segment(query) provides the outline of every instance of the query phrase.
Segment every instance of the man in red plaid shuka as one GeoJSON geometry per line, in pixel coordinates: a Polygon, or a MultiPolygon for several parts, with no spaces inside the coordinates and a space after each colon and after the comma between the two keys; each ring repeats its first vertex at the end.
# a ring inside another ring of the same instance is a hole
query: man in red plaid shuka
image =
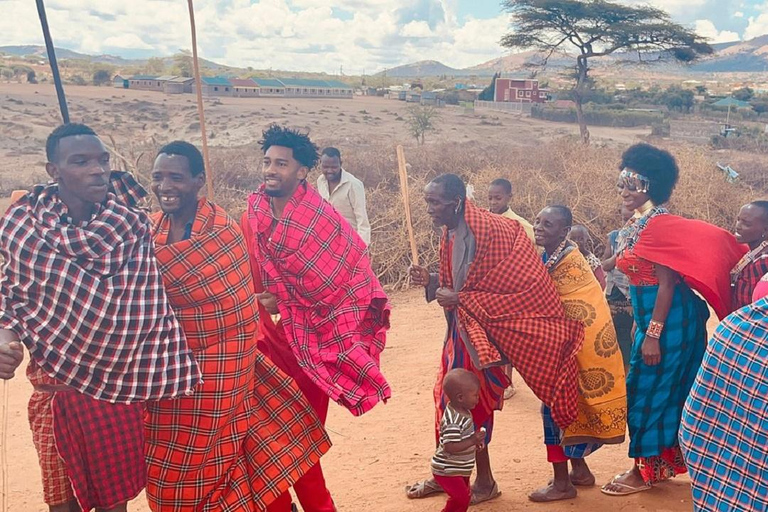
{"type": "Polygon", "coordinates": [[[127,501],[138,495],[146,483],[142,402],[191,394],[201,375],[168,301],[154,257],[149,217],[135,206],[147,194],[127,173],[110,173],[108,152],[93,131],[84,125],[68,124],[55,129],[47,140],[47,171],[56,182],[35,188],[12,205],[0,223],[0,253],[5,263],[0,278],[0,378],[11,378],[22,357],[19,340],[29,349],[30,361],[27,373],[35,389],[29,405],[29,419],[42,470],[45,499],[52,511],[92,510],[125,511],[127,501]]]}
{"type": "MultiPolygon", "coordinates": [[[[280,368],[294,378],[324,424],[330,397],[355,415],[361,415],[392,394],[379,368],[379,356],[384,348],[386,331],[389,326],[389,307],[387,298],[371,269],[366,244],[337,211],[306,183],[307,172],[317,164],[319,150],[306,135],[273,124],[264,134],[262,148],[265,153],[263,165],[264,184],[251,196],[242,225],[252,256],[253,275],[261,306],[264,350],[280,368]]],[[[335,508],[318,464],[293,486],[305,512],[333,512],[335,508]]],[[[268,510],[278,512],[291,511],[291,497],[287,492],[268,510]]]]}
{"type": "Polygon", "coordinates": [[[203,158],[198,149],[186,142],[177,141],[164,146],[158,153],[152,173],[152,189],[163,211],[154,216],[157,261],[165,283],[170,303],[179,319],[204,378],[193,396],[149,403],[146,426],[148,474],[147,495],[152,511],[261,512],[318,462],[330,446],[327,435],[297,386],[257,349],[258,311],[245,240],[238,225],[218,206],[196,196],[205,182],[203,158]]]}
{"type": "MultiPolygon", "coordinates": [[[[473,486],[472,504],[496,498],[500,493],[491,471],[488,449],[493,429],[493,413],[502,408],[504,391],[509,383],[502,366],[511,363],[538,398],[551,408],[553,419],[564,429],[576,418],[578,397],[576,355],[583,343],[584,331],[581,323],[567,319],[558,293],[528,236],[518,222],[475,207],[466,197],[466,187],[458,175],[446,174],[434,179],[425,189],[428,212],[436,225],[444,228],[441,244],[439,273],[430,274],[426,268],[413,266],[411,270],[412,283],[426,287],[428,301],[436,300],[445,310],[448,327],[435,394],[438,426],[446,405],[442,385],[443,376],[453,368],[463,368],[476,374],[481,382],[480,402],[472,411],[477,430],[484,426],[487,433],[485,448],[476,454],[477,476],[473,486]]],[[[433,478],[406,487],[408,498],[421,498],[443,491],[433,478]]]]}

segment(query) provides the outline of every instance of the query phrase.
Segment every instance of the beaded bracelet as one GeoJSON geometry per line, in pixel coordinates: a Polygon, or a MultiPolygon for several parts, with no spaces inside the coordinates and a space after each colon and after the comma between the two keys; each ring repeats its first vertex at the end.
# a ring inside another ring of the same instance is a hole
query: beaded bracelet
{"type": "Polygon", "coordinates": [[[659,322],[651,320],[648,327],[646,331],[646,336],[651,337],[656,339],[660,339],[664,327],[664,323],[659,322]]]}

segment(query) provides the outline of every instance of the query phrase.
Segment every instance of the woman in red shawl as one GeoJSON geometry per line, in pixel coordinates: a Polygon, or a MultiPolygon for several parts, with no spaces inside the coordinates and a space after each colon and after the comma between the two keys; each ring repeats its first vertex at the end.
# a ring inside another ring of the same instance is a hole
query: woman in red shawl
{"type": "Polygon", "coordinates": [[[636,212],[619,234],[617,267],[628,276],[636,330],[627,379],[628,424],[630,435],[629,456],[635,460],[632,469],[617,476],[601,489],[605,494],[621,496],[640,492],[686,471],[678,440],[682,409],[697,373],[706,347],[707,336],[706,323],[709,316],[707,305],[694,291],[702,295],[722,319],[730,310],[730,288],[728,273],[744,252],[731,234],[712,225],[671,215],[663,205],[668,201],[678,180],[679,170],[672,154],[646,144],[636,144],[623,153],[617,188],[625,206],[636,212]],[[706,246],[719,248],[704,254],[699,249],[706,246]]]}

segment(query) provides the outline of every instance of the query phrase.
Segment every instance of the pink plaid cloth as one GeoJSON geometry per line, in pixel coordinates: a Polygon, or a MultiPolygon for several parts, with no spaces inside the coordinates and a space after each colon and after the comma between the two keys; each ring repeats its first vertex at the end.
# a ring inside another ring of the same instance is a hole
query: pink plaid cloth
{"type": "Polygon", "coordinates": [[[379,368],[379,354],[384,350],[386,331],[389,327],[389,306],[387,297],[371,268],[366,245],[334,208],[313,189],[305,184],[298,188],[274,228],[269,197],[261,189],[250,196],[247,216],[256,239],[248,241],[253,244],[255,257],[261,263],[261,276],[265,289],[275,295],[288,341],[297,360],[305,372],[318,387],[357,416],[369,410],[380,401],[386,401],[391,395],[391,390],[379,368]]]}

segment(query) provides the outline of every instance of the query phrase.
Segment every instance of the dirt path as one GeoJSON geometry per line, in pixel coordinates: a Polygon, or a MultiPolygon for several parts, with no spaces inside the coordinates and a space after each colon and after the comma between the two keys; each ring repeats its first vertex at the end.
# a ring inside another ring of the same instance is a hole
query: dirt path
{"type": "MultiPolygon", "coordinates": [[[[387,348],[382,358],[384,370],[394,390],[393,400],[361,418],[353,418],[347,411],[332,405],[327,424],[335,446],[323,459],[327,480],[340,512],[438,512],[444,504],[443,498],[438,497],[417,501],[406,500],[403,486],[427,475],[434,442],[432,392],[444,329],[444,319],[438,307],[425,304],[420,293],[408,292],[394,295],[393,325],[387,348]]],[[[581,491],[577,499],[557,504],[539,505],[528,502],[527,493],[548,480],[549,474],[543,445],[538,401],[518,379],[518,393],[498,415],[491,455],[495,475],[503,494],[495,501],[472,508],[479,512],[522,510],[539,510],[549,512],[611,510],[617,512],[645,510],[663,512],[691,511],[688,478],[682,477],[649,492],[622,499],[603,496],[597,487],[581,491]]],[[[31,389],[22,372],[10,384],[10,414],[8,438],[10,502],[9,510],[16,512],[44,512],[38,465],[26,417],[26,405],[31,389]]],[[[625,445],[604,448],[588,459],[600,484],[629,466],[625,445]]],[[[130,505],[130,511],[149,512],[142,495],[130,505]]]]}

